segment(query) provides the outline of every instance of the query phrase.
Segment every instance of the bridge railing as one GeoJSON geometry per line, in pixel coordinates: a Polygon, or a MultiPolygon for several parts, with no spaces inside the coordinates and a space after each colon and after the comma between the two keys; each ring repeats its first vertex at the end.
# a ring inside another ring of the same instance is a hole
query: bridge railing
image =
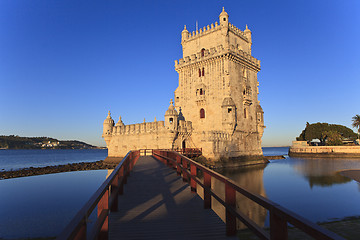
{"type": "Polygon", "coordinates": [[[118,195],[123,193],[123,186],[126,182],[129,175],[140,155],[140,151],[130,151],[117,166],[110,175],[92,196],[57,238],[58,240],[73,239],[108,239],[108,216],[110,211],[118,211],[118,195]],[[91,229],[88,229],[88,219],[94,210],[97,206],[97,218],[91,229]]]}
{"type": "Polygon", "coordinates": [[[344,239],[334,233],[315,224],[291,211],[286,209],[264,197],[251,192],[240,186],[230,179],[174,151],[153,150],[153,156],[176,170],[179,176],[181,174],[184,181],[190,181],[191,191],[196,192],[197,185],[200,185],[204,191],[203,195],[204,199],[204,208],[207,209],[211,208],[212,197],[225,207],[226,227],[226,234],[229,236],[236,235],[237,230],[236,225],[236,218],[242,222],[255,234],[261,239],[273,239],[279,240],[288,239],[288,223],[294,226],[316,239],[344,239]],[[243,213],[236,209],[236,194],[237,192],[268,210],[270,215],[270,234],[243,213]],[[212,178],[217,179],[225,185],[225,198],[220,197],[212,190],[211,185],[212,178]],[[198,172],[202,172],[203,180],[198,177],[198,172]]]}

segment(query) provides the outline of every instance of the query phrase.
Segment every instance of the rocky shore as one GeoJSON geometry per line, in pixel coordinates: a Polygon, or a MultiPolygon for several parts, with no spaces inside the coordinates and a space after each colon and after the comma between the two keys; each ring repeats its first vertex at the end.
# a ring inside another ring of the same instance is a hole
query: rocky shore
{"type": "Polygon", "coordinates": [[[109,163],[107,163],[102,160],[101,161],[93,162],[85,162],[62,165],[42,167],[34,168],[35,167],[26,168],[18,170],[10,171],[1,171],[0,174],[0,179],[7,179],[12,178],[32,176],[39,175],[55,173],[75,171],[95,170],[104,169],[113,169],[115,168],[117,164],[109,163]]]}

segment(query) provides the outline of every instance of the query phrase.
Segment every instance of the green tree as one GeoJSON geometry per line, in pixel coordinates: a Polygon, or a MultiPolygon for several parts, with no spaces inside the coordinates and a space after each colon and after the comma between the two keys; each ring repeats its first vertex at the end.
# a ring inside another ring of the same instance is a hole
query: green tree
{"type": "MultiPolygon", "coordinates": [[[[299,141],[310,141],[314,139],[319,139],[322,145],[325,145],[328,140],[328,139],[331,134],[332,139],[336,139],[334,132],[338,133],[341,137],[342,139],[344,138],[355,139],[356,135],[351,129],[341,125],[324,123],[317,122],[319,123],[315,123],[311,124],[307,123],[305,128],[302,132],[297,139],[299,141]]],[[[337,141],[333,142],[336,143],[337,141]]]]}
{"type": "Polygon", "coordinates": [[[343,145],[342,141],[343,139],[343,137],[336,131],[327,131],[323,133],[324,137],[324,138],[326,141],[326,145],[330,146],[334,146],[343,145]]]}
{"type": "Polygon", "coordinates": [[[360,131],[360,115],[359,114],[355,115],[352,119],[353,123],[352,121],[352,125],[355,129],[356,127],[358,131],[358,137],[359,139],[360,131]]]}

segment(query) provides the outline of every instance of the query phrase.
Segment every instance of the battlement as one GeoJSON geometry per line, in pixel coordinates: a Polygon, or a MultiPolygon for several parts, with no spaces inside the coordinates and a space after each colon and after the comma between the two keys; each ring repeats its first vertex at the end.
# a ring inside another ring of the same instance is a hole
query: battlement
{"type": "MultiPolygon", "coordinates": [[[[205,27],[201,28],[198,30],[191,32],[189,32],[188,36],[184,39],[182,40],[187,41],[191,41],[198,38],[202,36],[216,31],[221,30],[222,26],[215,22],[215,24],[208,25],[205,27]]],[[[228,25],[228,29],[241,38],[247,42],[249,42],[249,40],[246,36],[245,33],[235,26],[233,24],[229,23],[228,25]]]]}
{"type": "Polygon", "coordinates": [[[113,128],[112,135],[125,135],[136,134],[160,132],[165,130],[165,126],[164,121],[158,121],[154,122],[147,122],[135,124],[126,125],[122,126],[114,126],[113,128]]]}
{"type": "Polygon", "coordinates": [[[225,49],[222,45],[218,45],[216,48],[214,47],[209,50],[205,50],[204,54],[200,53],[202,52],[198,52],[195,54],[190,55],[192,56],[187,56],[178,60],[175,60],[175,68],[176,70],[187,65],[194,64],[204,60],[206,60],[223,55],[227,53],[230,53],[244,61],[245,61],[254,66],[260,69],[260,60],[257,59],[252,56],[248,53],[232,45],[229,46],[229,49],[225,49]]]}

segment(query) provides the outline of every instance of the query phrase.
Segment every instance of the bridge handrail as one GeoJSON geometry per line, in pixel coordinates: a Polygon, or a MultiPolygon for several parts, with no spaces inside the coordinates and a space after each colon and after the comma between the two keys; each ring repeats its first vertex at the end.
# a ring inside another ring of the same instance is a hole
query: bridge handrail
{"type": "Polygon", "coordinates": [[[107,239],[108,231],[108,220],[109,210],[113,211],[117,211],[118,206],[118,195],[123,193],[123,187],[129,174],[139,157],[139,151],[129,151],[127,154],[116,167],[110,175],[102,184],[65,228],[57,238],[58,240],[73,239],[94,239],[98,238],[103,239],[107,239]],[[97,219],[93,227],[87,237],[87,220],[97,205],[98,208],[97,219]]]}
{"type": "Polygon", "coordinates": [[[254,193],[238,185],[232,180],[194,161],[174,151],[153,150],[153,156],[160,160],[165,160],[166,164],[176,168],[177,173],[186,181],[190,178],[190,184],[192,192],[196,192],[196,184],[199,184],[204,190],[204,208],[211,208],[211,196],[215,198],[218,202],[224,206],[226,210],[226,231],[228,236],[236,234],[236,217],[241,221],[261,239],[288,239],[287,228],[288,222],[316,239],[344,239],[334,233],[315,224],[293,212],[264,197],[254,193]],[[237,192],[260,205],[269,211],[270,215],[270,234],[238,210],[236,208],[236,192],[237,192]],[[211,176],[225,184],[225,200],[212,191],[211,186],[211,176]],[[199,169],[203,174],[203,182],[196,176],[199,169]]]}

